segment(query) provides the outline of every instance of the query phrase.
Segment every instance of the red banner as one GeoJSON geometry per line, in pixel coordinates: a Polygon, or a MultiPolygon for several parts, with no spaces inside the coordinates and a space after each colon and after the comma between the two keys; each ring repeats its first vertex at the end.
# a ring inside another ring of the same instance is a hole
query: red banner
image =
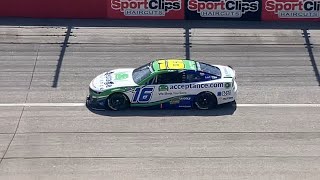
{"type": "Polygon", "coordinates": [[[279,21],[283,20],[288,21],[320,21],[320,0],[263,0],[262,7],[262,20],[265,21],[279,21]]]}
{"type": "Polygon", "coordinates": [[[110,19],[184,19],[184,0],[108,0],[107,9],[107,17],[110,19]]]}
{"type": "Polygon", "coordinates": [[[107,0],[0,0],[0,16],[5,17],[21,17],[42,18],[106,18],[106,12],[107,0]]]}

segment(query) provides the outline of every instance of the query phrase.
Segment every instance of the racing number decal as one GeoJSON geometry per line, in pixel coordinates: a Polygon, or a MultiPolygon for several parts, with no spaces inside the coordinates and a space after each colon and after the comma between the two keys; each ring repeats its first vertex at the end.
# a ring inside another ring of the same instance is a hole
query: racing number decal
{"type": "Polygon", "coordinates": [[[149,99],[151,99],[154,88],[155,87],[147,87],[143,88],[137,88],[135,89],[135,93],[133,97],[133,102],[147,102],[151,100],[149,99]]]}
{"type": "Polygon", "coordinates": [[[160,60],[158,61],[159,67],[160,70],[171,69],[184,69],[185,67],[184,62],[183,64],[183,60],[160,60]]]}

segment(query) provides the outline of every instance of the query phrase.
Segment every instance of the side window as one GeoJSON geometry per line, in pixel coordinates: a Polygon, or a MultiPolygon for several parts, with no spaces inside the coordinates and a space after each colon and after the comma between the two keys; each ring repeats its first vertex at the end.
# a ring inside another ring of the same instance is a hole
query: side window
{"type": "Polygon", "coordinates": [[[156,76],[150,79],[150,80],[145,83],[145,85],[147,85],[156,84],[154,83],[156,80],[156,76]]]}
{"type": "Polygon", "coordinates": [[[203,72],[195,71],[187,71],[186,74],[186,83],[197,82],[209,81],[214,79],[211,75],[203,72]]]}
{"type": "Polygon", "coordinates": [[[167,84],[182,83],[183,79],[183,73],[175,72],[169,72],[167,73],[159,74],[155,79],[153,82],[153,84],[167,84]]]}

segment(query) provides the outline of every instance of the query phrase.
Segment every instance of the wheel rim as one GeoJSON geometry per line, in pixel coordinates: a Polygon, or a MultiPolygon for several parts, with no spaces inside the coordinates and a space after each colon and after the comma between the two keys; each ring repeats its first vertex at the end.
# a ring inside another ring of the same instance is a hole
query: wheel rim
{"type": "Polygon", "coordinates": [[[197,99],[196,103],[199,109],[208,109],[212,107],[213,107],[214,103],[214,99],[213,99],[212,95],[206,94],[200,94],[198,98],[197,99]]]}
{"type": "Polygon", "coordinates": [[[118,110],[123,109],[127,107],[127,101],[126,97],[122,96],[124,95],[117,94],[115,95],[114,95],[109,99],[108,104],[110,108],[114,110],[118,110]]]}

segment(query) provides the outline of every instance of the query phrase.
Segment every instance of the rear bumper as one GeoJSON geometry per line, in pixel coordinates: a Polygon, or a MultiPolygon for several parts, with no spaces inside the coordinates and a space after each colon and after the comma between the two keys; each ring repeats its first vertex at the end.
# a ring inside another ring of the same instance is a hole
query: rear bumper
{"type": "Polygon", "coordinates": [[[104,110],[106,109],[105,102],[106,100],[105,99],[101,100],[99,100],[96,98],[94,98],[90,95],[88,95],[86,99],[86,106],[91,109],[96,110],[104,110]]]}
{"type": "Polygon", "coordinates": [[[238,87],[236,82],[234,80],[234,84],[232,88],[229,89],[225,89],[229,91],[229,90],[231,91],[231,95],[229,96],[222,96],[220,92],[220,97],[218,94],[217,97],[218,104],[223,104],[232,102],[236,100],[237,99],[238,87]]]}
{"type": "Polygon", "coordinates": [[[233,96],[235,101],[237,98],[238,90],[238,86],[235,80],[234,82],[233,93],[234,95],[233,96]]]}

